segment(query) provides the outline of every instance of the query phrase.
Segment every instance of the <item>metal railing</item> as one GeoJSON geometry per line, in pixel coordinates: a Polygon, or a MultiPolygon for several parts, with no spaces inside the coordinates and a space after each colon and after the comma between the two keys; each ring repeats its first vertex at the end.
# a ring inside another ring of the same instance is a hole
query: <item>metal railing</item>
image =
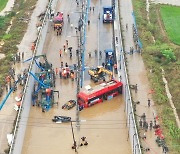
{"type": "MultiPolygon", "coordinates": [[[[25,133],[28,119],[29,113],[31,106],[31,102],[32,98],[31,95],[33,90],[34,82],[34,78],[29,75],[31,74],[28,73],[27,80],[23,91],[22,102],[18,111],[18,112],[14,128],[13,133],[13,138],[11,143],[10,148],[9,154],[20,154],[22,150],[25,133]]],[[[39,32],[35,46],[34,52],[32,57],[33,60],[36,55],[42,54],[43,47],[47,33],[48,28],[49,24],[48,19],[49,21],[49,12],[54,2],[55,4],[56,0],[51,0],[48,4],[48,6],[45,12],[45,14],[44,18],[42,22],[42,27],[39,32]]],[[[35,72],[37,71],[37,68],[34,62],[35,61],[32,60],[30,64],[28,70],[28,72],[35,72]]]]}
{"type": "Polygon", "coordinates": [[[115,44],[114,42],[116,55],[117,62],[118,74],[119,80],[123,82],[124,84],[124,89],[123,89],[125,104],[125,109],[124,111],[126,112],[127,120],[126,125],[128,129],[128,138],[126,139],[130,139],[132,149],[132,153],[135,154],[141,154],[142,152],[141,150],[139,138],[137,130],[133,108],[132,102],[132,98],[129,87],[129,83],[128,76],[124,54],[124,50],[122,40],[122,34],[120,22],[120,17],[119,10],[120,6],[119,4],[119,0],[112,0],[112,4],[114,9],[115,16],[114,25],[114,38],[115,44]]]}

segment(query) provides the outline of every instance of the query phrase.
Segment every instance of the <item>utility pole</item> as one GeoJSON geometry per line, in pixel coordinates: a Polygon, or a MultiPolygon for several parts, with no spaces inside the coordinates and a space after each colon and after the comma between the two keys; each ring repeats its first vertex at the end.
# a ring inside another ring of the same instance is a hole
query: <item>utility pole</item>
{"type": "Polygon", "coordinates": [[[74,144],[73,145],[74,150],[75,148],[75,153],[77,153],[77,147],[74,135],[74,129],[73,131],[72,121],[70,121],[71,123],[71,127],[73,139],[74,144]]]}
{"type": "MultiPolygon", "coordinates": [[[[78,30],[79,36],[77,36],[78,40],[78,51],[79,49],[77,56],[77,89],[77,95],[80,91],[80,87],[81,89],[83,85],[84,71],[85,68],[84,63],[85,46],[86,40],[86,30],[87,18],[88,8],[87,8],[89,3],[86,1],[91,1],[89,0],[81,0],[80,6],[81,4],[82,8],[82,12],[79,19],[78,24],[78,30]]],[[[78,99],[77,97],[76,110],[76,126],[78,131],[80,131],[80,127],[79,110],[78,99]]],[[[75,152],[77,152],[77,144],[75,140],[74,135],[72,124],[72,122],[71,121],[71,126],[73,135],[73,139],[75,148],[75,152]]]]}

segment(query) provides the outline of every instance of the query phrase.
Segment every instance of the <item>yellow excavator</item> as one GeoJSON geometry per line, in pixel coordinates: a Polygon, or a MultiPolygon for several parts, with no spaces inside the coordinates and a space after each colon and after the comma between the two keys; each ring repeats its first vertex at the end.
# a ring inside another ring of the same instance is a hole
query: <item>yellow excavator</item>
{"type": "Polygon", "coordinates": [[[98,82],[100,80],[106,81],[106,77],[108,77],[105,75],[108,75],[109,79],[107,80],[111,80],[112,78],[113,73],[109,70],[105,69],[103,66],[99,66],[96,68],[91,68],[88,72],[88,73],[93,81],[96,82],[98,82]]]}

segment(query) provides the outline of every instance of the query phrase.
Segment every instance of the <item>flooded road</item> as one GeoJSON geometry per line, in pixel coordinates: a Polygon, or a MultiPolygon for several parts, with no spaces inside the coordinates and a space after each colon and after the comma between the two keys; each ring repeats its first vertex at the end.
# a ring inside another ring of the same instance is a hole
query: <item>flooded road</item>
{"type": "MultiPolygon", "coordinates": [[[[85,109],[80,112],[80,130],[76,128],[76,123],[73,122],[73,126],[76,142],[80,145],[80,138],[85,135],[89,144],[86,146],[78,147],[78,154],[111,154],[119,154],[121,153],[130,154],[131,152],[130,144],[128,140],[128,131],[126,125],[126,119],[124,111],[124,103],[123,96],[118,96],[112,99],[85,109]]],[[[65,154],[71,154],[76,153],[71,148],[73,144],[72,132],[70,123],[62,124],[54,124],[51,119],[56,115],[70,116],[74,122],[76,119],[76,112],[75,107],[70,110],[64,110],[60,107],[70,99],[76,99],[77,87],[76,81],[71,81],[71,79],[60,79],[58,75],[56,77],[56,85],[55,90],[59,90],[60,94],[60,97],[55,99],[59,102],[58,106],[54,105],[54,107],[45,113],[41,113],[41,108],[36,107],[32,107],[31,110],[26,132],[22,153],[25,154],[49,154],[51,153],[56,154],[60,153],[65,154]]],[[[47,56],[48,61],[53,64],[53,69],[59,68],[62,62],[72,65],[77,63],[76,50],[78,47],[78,41],[79,33],[76,34],[75,27],[77,27],[80,9],[73,0],[68,0],[64,1],[58,1],[57,7],[55,12],[62,11],[64,14],[64,27],[61,36],[57,36],[51,25],[49,28],[44,48],[44,52],[47,56]],[[59,56],[59,50],[64,48],[62,47],[66,42],[68,39],[68,47],[72,47],[72,52],[73,56],[71,60],[69,57],[69,52],[63,52],[62,57],[59,56]],[[66,17],[68,12],[70,16],[70,21],[73,27],[69,25],[66,17]]],[[[90,80],[90,78],[87,73],[89,67],[94,66],[101,65],[104,59],[104,53],[101,58],[95,55],[94,50],[102,51],[112,48],[112,24],[103,24],[102,19],[102,6],[112,5],[110,0],[103,0],[103,4],[100,3],[101,1],[92,0],[90,5],[96,8],[89,13],[90,25],[87,25],[87,42],[85,56],[85,64],[87,68],[85,71],[84,82],[83,87],[89,84],[93,84],[90,80]],[[98,12],[101,12],[101,20],[98,19],[98,12]],[[92,55],[90,59],[88,55],[90,51],[92,55]]]]}

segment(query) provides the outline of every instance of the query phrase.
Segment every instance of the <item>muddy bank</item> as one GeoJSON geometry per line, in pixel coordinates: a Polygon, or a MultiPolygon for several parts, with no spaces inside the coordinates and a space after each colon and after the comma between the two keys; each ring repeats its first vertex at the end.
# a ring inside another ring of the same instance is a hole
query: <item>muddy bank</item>
{"type": "Polygon", "coordinates": [[[173,5],[180,6],[180,0],[151,0],[151,2],[155,3],[164,4],[168,4],[173,5]]]}

